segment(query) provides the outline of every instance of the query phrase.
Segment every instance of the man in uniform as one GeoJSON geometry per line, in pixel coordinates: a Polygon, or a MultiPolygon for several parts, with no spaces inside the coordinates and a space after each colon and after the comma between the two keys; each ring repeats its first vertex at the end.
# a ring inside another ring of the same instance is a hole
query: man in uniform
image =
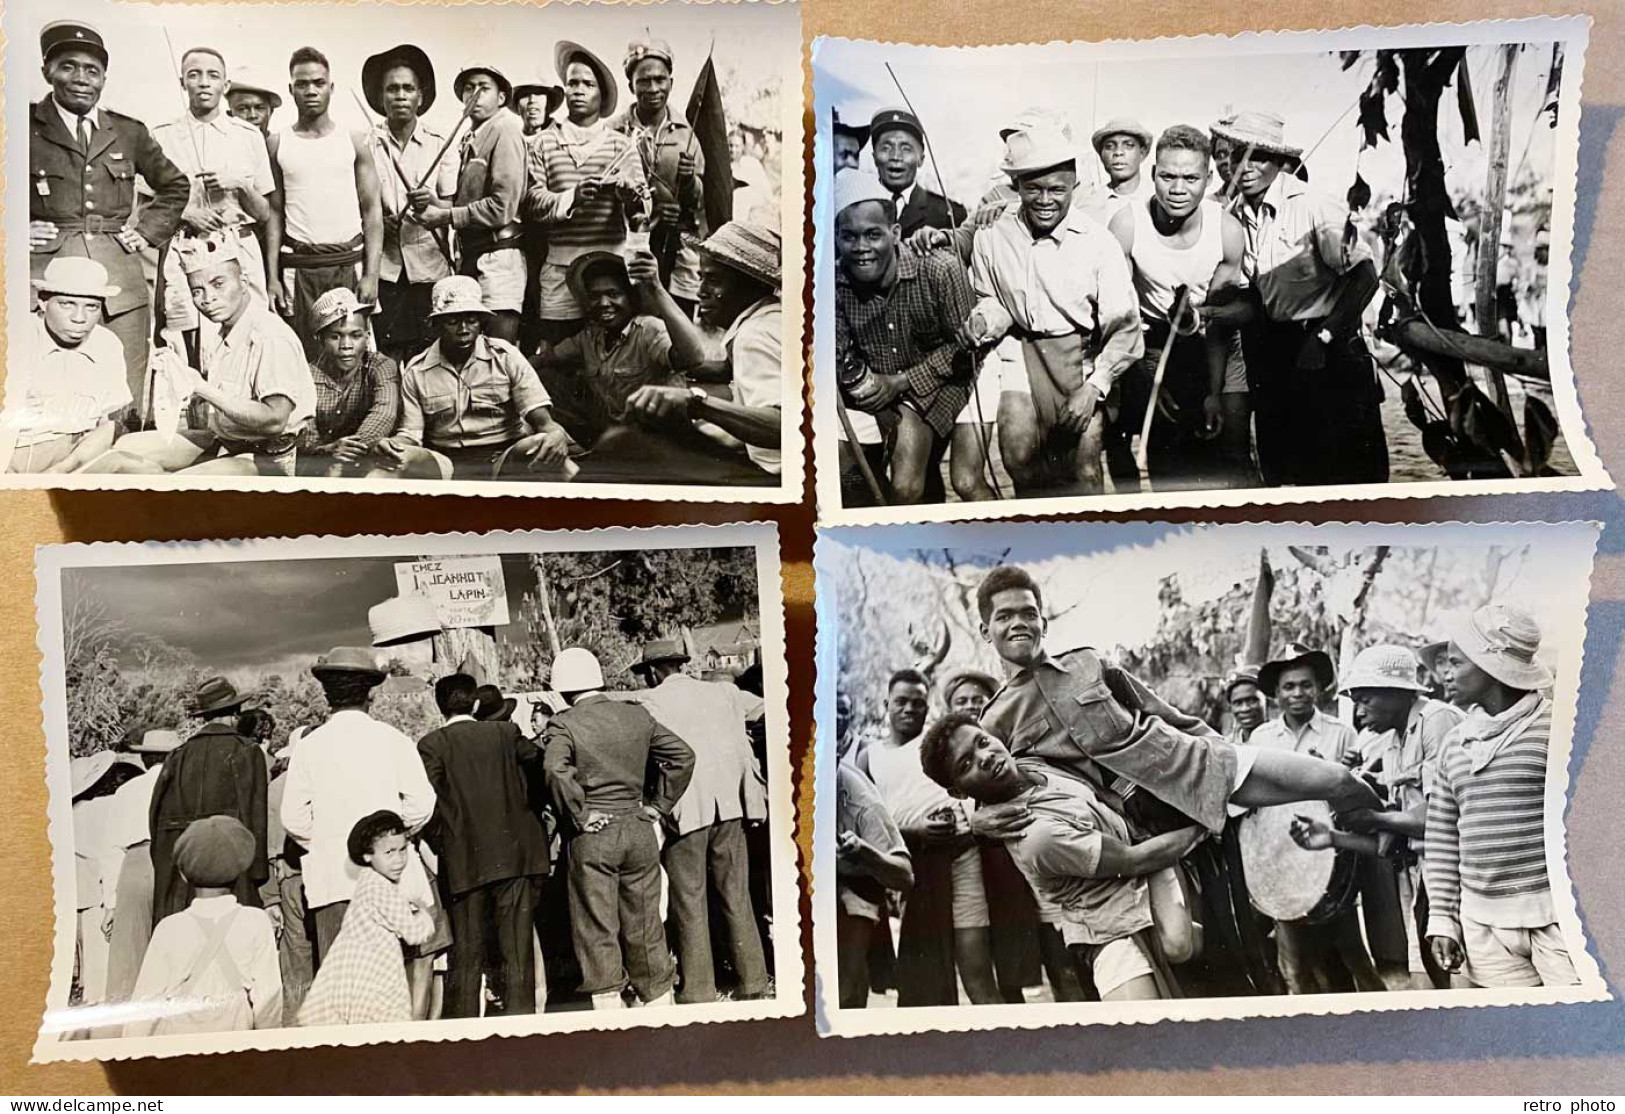
{"type": "Polygon", "coordinates": [[[922,228],[931,227],[951,230],[959,226],[967,217],[964,207],[919,185],[917,179],[926,154],[923,126],[914,114],[902,108],[888,108],[877,112],[871,120],[869,132],[877,174],[882,184],[891,193],[903,239],[907,239],[922,228]]]}
{"type": "Polygon", "coordinates": [[[452,273],[449,232],[427,230],[413,214],[411,193],[422,180],[425,190],[440,204],[449,204],[456,193],[458,161],[448,156],[435,163],[447,137],[421,119],[436,101],[436,78],[428,56],[416,46],[403,44],[367,58],[362,67],[362,87],[367,104],[385,120],[372,130],[371,144],[383,209],[384,238],[375,326],[379,350],[402,365],[434,341],[428,318],[432,284],[452,273]]]}
{"type": "Polygon", "coordinates": [[[282,104],[281,96],[249,74],[248,70],[240,68],[233,70],[225,97],[229,112],[234,117],[252,125],[264,136],[269,136],[271,116],[282,104]]]}
{"type": "Polygon", "coordinates": [[[29,238],[31,278],[40,279],[53,258],[85,255],[102,264],[118,294],[106,300],[104,324],[122,343],[130,394],[144,401],[148,349],[151,342],[150,297],[138,253],[167,244],[179,225],[189,197],[187,175],[169,159],[141,122],[98,106],[106,80],[109,56],[100,33],[78,21],[55,21],[41,31],[42,72],[52,91],[31,108],[29,136],[29,238]],[[132,223],[137,175],[155,195],[132,223]]]}

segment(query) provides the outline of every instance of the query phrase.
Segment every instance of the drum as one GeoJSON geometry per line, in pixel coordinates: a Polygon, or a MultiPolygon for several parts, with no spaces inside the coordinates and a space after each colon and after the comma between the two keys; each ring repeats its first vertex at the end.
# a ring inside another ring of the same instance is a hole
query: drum
{"type": "Polygon", "coordinates": [[[1354,852],[1332,849],[1313,851],[1302,848],[1291,838],[1290,825],[1297,814],[1330,822],[1330,810],[1324,802],[1300,802],[1292,804],[1260,808],[1244,817],[1238,824],[1238,840],[1251,902],[1258,911],[1278,921],[1299,921],[1311,924],[1324,924],[1350,908],[1357,892],[1357,858],[1354,852]]]}

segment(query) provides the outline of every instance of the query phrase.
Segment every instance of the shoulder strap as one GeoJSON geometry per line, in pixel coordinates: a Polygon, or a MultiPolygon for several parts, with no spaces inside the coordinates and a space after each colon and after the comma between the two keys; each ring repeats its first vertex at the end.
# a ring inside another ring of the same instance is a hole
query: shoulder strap
{"type": "Polygon", "coordinates": [[[193,917],[204,930],[204,940],[181,986],[187,988],[191,987],[211,965],[218,965],[230,984],[241,986],[245,985],[239,969],[225,947],[227,936],[231,927],[242,910],[238,907],[214,921],[207,921],[201,917],[193,917]]]}

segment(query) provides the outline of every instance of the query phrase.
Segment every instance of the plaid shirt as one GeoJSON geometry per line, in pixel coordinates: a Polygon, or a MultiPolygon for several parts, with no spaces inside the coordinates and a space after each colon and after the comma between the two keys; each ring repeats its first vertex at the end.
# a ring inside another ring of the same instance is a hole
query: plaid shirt
{"type": "Polygon", "coordinates": [[[377,352],[369,352],[365,364],[342,380],[331,377],[323,366],[325,356],[310,366],[316,393],[316,414],[314,428],[307,431],[308,444],[300,446],[306,451],[351,435],[360,438],[370,446],[394,433],[401,409],[399,375],[394,360],[377,352]]]}
{"type": "Polygon", "coordinates": [[[836,289],[838,349],[855,353],[872,371],[882,374],[905,374],[909,382],[903,401],[914,407],[940,438],[949,436],[974,387],[977,368],[974,354],[960,346],[954,334],[973,309],[974,300],[967,274],[951,250],[920,252],[906,246],[899,250],[896,282],[890,291],[865,295],[847,283],[844,271],[837,267],[836,289]]]}

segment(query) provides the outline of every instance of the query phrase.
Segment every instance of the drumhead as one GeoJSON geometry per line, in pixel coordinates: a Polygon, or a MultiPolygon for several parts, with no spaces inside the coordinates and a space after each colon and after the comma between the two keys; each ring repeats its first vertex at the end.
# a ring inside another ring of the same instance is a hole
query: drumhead
{"type": "Polygon", "coordinates": [[[1238,825],[1238,840],[1251,902],[1259,912],[1279,921],[1299,920],[1309,916],[1329,890],[1337,863],[1337,853],[1332,849],[1313,851],[1302,848],[1291,838],[1289,827],[1295,815],[1304,815],[1330,822],[1330,808],[1323,802],[1300,802],[1291,804],[1261,808],[1244,817],[1238,825]]]}

